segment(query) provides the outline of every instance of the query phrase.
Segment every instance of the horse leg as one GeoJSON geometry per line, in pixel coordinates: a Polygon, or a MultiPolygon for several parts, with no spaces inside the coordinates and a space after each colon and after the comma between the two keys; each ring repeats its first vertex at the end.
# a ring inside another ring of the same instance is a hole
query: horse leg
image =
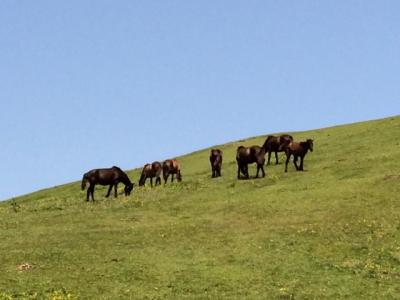
{"type": "Polygon", "coordinates": [[[150,179],[151,187],[153,187],[153,178],[151,176],[150,179]]]}
{"type": "Polygon", "coordinates": [[[161,179],[159,175],[156,179],[156,181],[155,185],[158,185],[156,184],[161,185],[161,179]]]}
{"type": "Polygon", "coordinates": [[[113,187],[113,184],[110,184],[109,187],[107,194],[106,193],[105,197],[108,198],[110,194],[113,187]]]}
{"type": "Polygon", "coordinates": [[[238,164],[238,168],[237,175],[237,179],[240,179],[240,172],[241,168],[239,162],[238,164]]]}
{"type": "Polygon", "coordinates": [[[299,170],[299,168],[297,164],[298,156],[296,155],[294,155],[294,160],[293,161],[297,171],[299,170]]]}
{"type": "Polygon", "coordinates": [[[168,175],[163,172],[164,184],[167,184],[168,175]]]}
{"type": "Polygon", "coordinates": [[[258,178],[259,172],[261,169],[262,177],[265,177],[265,173],[263,167],[263,165],[261,164],[257,164],[257,171],[256,178],[258,178]]]}
{"type": "Polygon", "coordinates": [[[279,152],[275,151],[276,165],[279,164],[278,157],[278,153],[279,152]]]}
{"type": "Polygon", "coordinates": [[[171,174],[171,184],[174,180],[174,174],[171,174]]]}
{"type": "Polygon", "coordinates": [[[248,168],[248,164],[245,164],[244,167],[244,173],[246,178],[248,179],[249,177],[248,168]]]}
{"type": "Polygon", "coordinates": [[[301,156],[300,159],[300,165],[299,170],[303,171],[303,166],[304,156],[301,156]]]}
{"type": "Polygon", "coordinates": [[[287,167],[290,160],[290,158],[291,154],[287,152],[286,155],[287,156],[285,164],[285,172],[287,172],[287,167]]]}
{"type": "Polygon", "coordinates": [[[164,184],[166,184],[169,176],[169,174],[165,174],[163,175],[164,179],[164,184]]]}
{"type": "Polygon", "coordinates": [[[92,185],[91,184],[87,190],[87,194],[86,201],[89,201],[89,199],[91,192],[92,185]]]}
{"type": "Polygon", "coordinates": [[[267,165],[271,164],[270,163],[271,151],[268,151],[268,160],[267,165]]]}
{"type": "Polygon", "coordinates": [[[94,196],[94,192],[95,186],[94,183],[91,187],[90,185],[90,193],[93,201],[95,201],[94,196]]]}
{"type": "Polygon", "coordinates": [[[118,194],[117,193],[117,189],[118,183],[119,182],[115,183],[114,188],[114,197],[117,198],[118,194]]]}

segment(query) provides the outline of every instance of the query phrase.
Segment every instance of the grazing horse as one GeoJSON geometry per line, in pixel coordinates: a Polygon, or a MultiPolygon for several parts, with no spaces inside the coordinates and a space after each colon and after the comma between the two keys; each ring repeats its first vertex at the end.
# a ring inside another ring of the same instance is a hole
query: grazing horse
{"type": "Polygon", "coordinates": [[[223,152],[219,149],[211,149],[210,160],[212,172],[212,178],[216,177],[221,176],[222,157],[223,152]]]}
{"type": "Polygon", "coordinates": [[[275,151],[276,164],[278,164],[278,152],[285,152],[286,147],[288,146],[290,142],[293,142],[293,138],[292,136],[287,134],[282,134],[284,135],[276,136],[271,136],[273,135],[268,136],[264,144],[264,147],[268,153],[268,158],[267,165],[271,164],[270,163],[271,153],[275,151]]]}
{"type": "Polygon", "coordinates": [[[180,182],[182,179],[180,168],[180,163],[175,159],[169,159],[163,162],[163,172],[164,184],[168,183],[167,182],[167,180],[170,174],[172,175],[171,182],[173,182],[174,178],[175,173],[176,174],[178,182],[180,182]]]}
{"type": "Polygon", "coordinates": [[[161,163],[157,161],[150,164],[148,164],[144,165],[139,182],[139,186],[141,186],[145,185],[146,178],[150,178],[150,182],[152,187],[153,187],[153,177],[156,177],[155,185],[160,184],[161,184],[161,180],[160,176],[162,168],[161,163]]]}
{"type": "Polygon", "coordinates": [[[307,139],[306,141],[302,142],[292,142],[287,146],[286,151],[285,149],[287,159],[286,160],[285,168],[285,172],[287,172],[287,168],[290,158],[291,155],[295,156],[294,157],[293,161],[297,171],[303,171],[303,164],[304,158],[308,150],[313,151],[313,140],[311,139],[307,139]],[[297,162],[299,156],[301,160],[300,162],[300,166],[297,165],[297,162]]]}
{"type": "Polygon", "coordinates": [[[87,201],[89,201],[90,194],[94,202],[94,189],[96,184],[105,185],[109,185],[109,188],[106,197],[109,197],[113,186],[114,186],[115,195],[113,196],[117,197],[117,187],[118,183],[122,182],[125,186],[124,192],[126,196],[130,195],[133,188],[133,185],[130,180],[126,173],[123,172],[119,167],[113,166],[112,168],[98,169],[94,169],[84,174],[83,177],[81,187],[83,191],[86,186],[86,182],[89,182],[90,185],[87,191],[87,201]]]}
{"type": "Polygon", "coordinates": [[[262,177],[265,177],[264,167],[265,159],[265,147],[254,146],[248,147],[239,146],[237,149],[236,161],[237,159],[238,169],[237,178],[240,179],[240,172],[246,177],[244,178],[249,178],[248,169],[248,163],[257,163],[257,170],[256,177],[257,179],[260,169],[262,172],[262,177]]]}

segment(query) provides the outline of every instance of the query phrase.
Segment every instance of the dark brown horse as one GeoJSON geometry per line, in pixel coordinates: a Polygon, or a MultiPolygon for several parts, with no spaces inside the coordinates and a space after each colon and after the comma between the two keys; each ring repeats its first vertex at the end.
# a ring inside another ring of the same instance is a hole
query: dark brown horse
{"type": "Polygon", "coordinates": [[[95,169],[88,172],[83,175],[81,186],[82,190],[84,190],[86,186],[86,182],[89,182],[90,185],[87,191],[87,201],[89,201],[90,194],[94,202],[94,189],[96,184],[105,185],[109,185],[109,188],[106,197],[109,197],[112,187],[114,186],[115,193],[115,197],[117,197],[117,187],[118,183],[122,182],[125,186],[124,192],[127,197],[133,189],[133,185],[126,174],[118,167],[114,166],[111,168],[99,169],[95,169]]]}
{"type": "Polygon", "coordinates": [[[141,186],[145,185],[146,178],[150,178],[150,182],[152,187],[153,187],[153,180],[154,176],[156,178],[155,185],[160,184],[161,184],[161,179],[160,175],[161,173],[162,167],[160,162],[156,161],[151,164],[146,164],[143,168],[140,179],[139,180],[139,186],[141,186]]]}
{"type": "Polygon", "coordinates": [[[173,182],[175,173],[178,181],[179,183],[182,179],[179,162],[175,159],[169,159],[163,162],[163,172],[164,184],[168,183],[167,182],[167,180],[170,174],[172,175],[171,182],[173,182]]]}
{"type": "Polygon", "coordinates": [[[278,158],[278,152],[285,152],[286,147],[288,146],[290,142],[293,142],[293,138],[292,136],[287,134],[282,134],[284,135],[276,136],[271,136],[273,135],[268,136],[264,144],[264,147],[268,153],[268,158],[267,165],[271,164],[270,163],[271,153],[275,151],[276,164],[278,164],[279,163],[278,158]]]}
{"type": "Polygon", "coordinates": [[[237,149],[237,153],[236,157],[238,168],[237,178],[240,179],[240,172],[246,177],[244,178],[249,178],[248,169],[248,164],[253,163],[257,163],[257,170],[256,177],[257,179],[260,169],[262,173],[262,177],[265,177],[264,167],[265,159],[265,147],[254,146],[248,147],[239,146],[237,149]]]}
{"type": "Polygon", "coordinates": [[[212,178],[216,177],[221,176],[222,157],[223,152],[219,149],[211,149],[210,158],[211,167],[212,171],[212,178]]]}
{"type": "Polygon", "coordinates": [[[294,157],[293,161],[297,171],[303,171],[303,164],[304,158],[308,151],[308,150],[313,151],[313,140],[311,139],[307,139],[306,141],[302,142],[291,142],[287,147],[285,151],[286,153],[286,157],[285,172],[287,172],[287,168],[291,155],[295,156],[294,157]],[[299,156],[301,160],[300,162],[300,166],[297,165],[297,162],[299,156]]]}

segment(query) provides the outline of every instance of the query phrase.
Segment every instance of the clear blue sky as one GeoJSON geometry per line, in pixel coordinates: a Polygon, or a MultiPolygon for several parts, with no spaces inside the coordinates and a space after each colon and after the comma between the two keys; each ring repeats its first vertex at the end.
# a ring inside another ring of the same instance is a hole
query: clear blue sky
{"type": "Polygon", "coordinates": [[[83,173],[91,168],[117,166],[128,169],[214,145],[246,137],[280,131],[304,130],[400,114],[400,1],[394,1],[149,1],[25,1],[3,0],[0,4],[0,114],[1,142],[0,153],[2,168],[0,200],[79,179],[83,173]]]}

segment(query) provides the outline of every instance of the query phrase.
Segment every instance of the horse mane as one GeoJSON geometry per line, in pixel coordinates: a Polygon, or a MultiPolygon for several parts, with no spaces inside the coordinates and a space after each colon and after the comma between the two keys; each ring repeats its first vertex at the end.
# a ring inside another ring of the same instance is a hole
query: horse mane
{"type": "Polygon", "coordinates": [[[313,141],[309,139],[307,141],[303,141],[299,142],[300,146],[301,146],[308,149],[310,145],[310,141],[311,142],[313,141]]]}
{"type": "Polygon", "coordinates": [[[122,179],[122,182],[125,184],[132,184],[132,183],[129,178],[127,174],[120,168],[116,166],[113,166],[111,169],[117,170],[119,172],[122,179]]]}
{"type": "Polygon", "coordinates": [[[266,143],[272,139],[273,138],[275,138],[275,136],[271,135],[269,135],[266,140],[265,143],[266,143]]]}
{"type": "Polygon", "coordinates": [[[120,169],[121,171],[121,176],[123,179],[123,181],[122,181],[125,185],[130,184],[128,185],[132,185],[132,183],[127,174],[120,169]]]}
{"type": "Polygon", "coordinates": [[[268,143],[273,139],[276,138],[275,136],[271,135],[269,135],[265,141],[262,147],[263,148],[266,150],[267,150],[268,143]]]}

